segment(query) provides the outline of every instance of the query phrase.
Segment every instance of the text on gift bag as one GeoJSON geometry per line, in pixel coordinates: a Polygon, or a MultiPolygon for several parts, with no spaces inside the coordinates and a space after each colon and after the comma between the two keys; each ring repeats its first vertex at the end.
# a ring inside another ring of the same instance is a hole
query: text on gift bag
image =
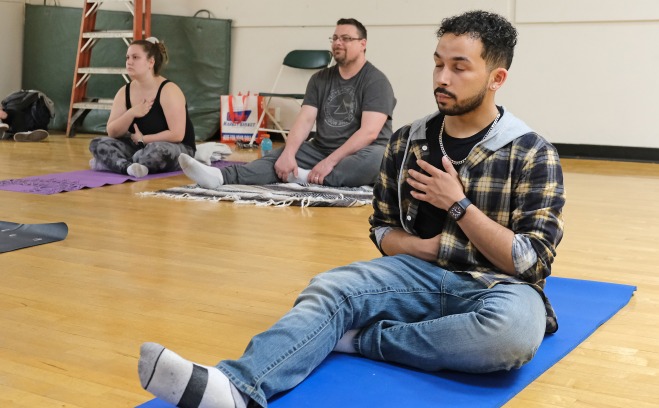
{"type": "MultiPolygon", "coordinates": [[[[226,95],[221,95],[221,136],[220,141],[226,143],[245,142],[249,142],[253,134],[257,127],[259,118],[263,111],[263,97],[257,94],[248,94],[226,95]]],[[[259,132],[256,141],[259,143],[267,132],[259,132]]]]}

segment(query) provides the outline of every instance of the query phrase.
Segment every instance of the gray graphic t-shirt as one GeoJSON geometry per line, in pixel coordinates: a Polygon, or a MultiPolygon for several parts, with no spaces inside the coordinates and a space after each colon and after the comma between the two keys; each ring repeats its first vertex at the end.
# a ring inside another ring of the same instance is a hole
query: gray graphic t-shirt
{"type": "Polygon", "coordinates": [[[335,150],[347,141],[361,126],[362,113],[366,111],[378,112],[386,114],[388,118],[374,144],[386,145],[392,133],[392,116],[396,101],[391,84],[383,73],[373,66],[370,62],[367,62],[358,74],[347,80],[341,78],[337,65],[320,71],[313,75],[308,84],[303,104],[316,107],[318,111],[316,123],[316,135],[314,142],[319,149],[335,150]]]}

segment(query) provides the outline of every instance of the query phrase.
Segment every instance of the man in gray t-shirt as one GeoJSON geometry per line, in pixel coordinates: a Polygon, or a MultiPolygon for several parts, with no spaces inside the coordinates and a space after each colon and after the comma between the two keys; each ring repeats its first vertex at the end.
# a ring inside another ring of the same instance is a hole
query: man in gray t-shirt
{"type": "Polygon", "coordinates": [[[285,146],[245,165],[232,166],[221,169],[203,165],[186,155],[179,156],[179,162],[186,175],[205,188],[215,188],[223,184],[268,184],[282,181],[352,187],[375,183],[386,145],[392,133],[392,116],[396,101],[391,84],[383,73],[366,60],[366,28],[356,19],[340,19],[331,38],[332,50],[336,65],[322,70],[313,75],[308,83],[302,107],[290,131],[285,146]],[[316,127],[315,138],[306,141],[315,123],[316,127]]]}
{"type": "Polygon", "coordinates": [[[362,117],[364,112],[376,112],[384,114],[387,118],[373,143],[385,146],[392,134],[391,116],[395,103],[392,87],[385,75],[367,60],[360,71],[350,79],[344,79],[341,75],[339,65],[318,72],[312,77],[307,87],[303,104],[317,109],[315,146],[320,149],[337,149],[347,142],[362,126],[362,117]]]}

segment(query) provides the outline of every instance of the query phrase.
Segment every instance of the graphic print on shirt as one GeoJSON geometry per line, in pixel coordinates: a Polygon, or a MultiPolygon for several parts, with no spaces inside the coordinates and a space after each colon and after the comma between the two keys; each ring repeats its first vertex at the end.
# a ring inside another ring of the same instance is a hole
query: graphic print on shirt
{"type": "Polygon", "coordinates": [[[332,127],[345,127],[354,121],[356,108],[355,93],[355,87],[349,86],[333,90],[328,97],[324,108],[325,118],[324,120],[326,124],[332,127]]]}

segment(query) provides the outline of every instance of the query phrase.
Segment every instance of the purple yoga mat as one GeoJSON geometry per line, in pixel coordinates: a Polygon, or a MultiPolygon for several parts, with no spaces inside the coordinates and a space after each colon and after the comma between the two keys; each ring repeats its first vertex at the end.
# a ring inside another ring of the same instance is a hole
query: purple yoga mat
{"type": "MultiPolygon", "coordinates": [[[[126,175],[102,171],[84,170],[78,171],[59,173],[15,179],[4,180],[0,181],[0,190],[18,192],[47,195],[79,190],[85,188],[94,188],[109,185],[121,184],[127,181],[141,181],[174,176],[182,174],[182,171],[150,174],[141,178],[137,178],[126,175]]],[[[226,167],[233,164],[237,164],[242,162],[220,161],[214,161],[211,166],[219,168],[226,167]]]]}

